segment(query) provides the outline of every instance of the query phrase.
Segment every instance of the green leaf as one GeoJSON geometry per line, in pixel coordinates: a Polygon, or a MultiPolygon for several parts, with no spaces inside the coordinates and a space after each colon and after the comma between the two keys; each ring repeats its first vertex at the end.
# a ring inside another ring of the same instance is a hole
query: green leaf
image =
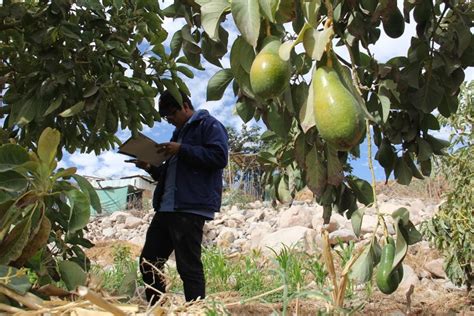
{"type": "Polygon", "coordinates": [[[229,69],[222,69],[215,73],[209,80],[207,88],[207,101],[212,101],[221,99],[226,89],[230,82],[234,79],[232,71],[229,69]]]}
{"type": "Polygon", "coordinates": [[[290,40],[283,43],[281,45],[279,49],[279,55],[282,60],[287,61],[290,59],[291,52],[294,46],[296,45],[295,42],[290,40]]]}
{"type": "Polygon", "coordinates": [[[318,23],[318,15],[321,4],[321,0],[303,0],[301,3],[303,14],[306,19],[306,20],[313,28],[317,27],[318,23]]]}
{"type": "Polygon", "coordinates": [[[381,104],[382,120],[383,123],[387,123],[386,122],[389,116],[391,104],[390,100],[387,96],[381,95],[379,93],[378,97],[381,104]]]}
{"type": "Polygon", "coordinates": [[[411,170],[402,157],[397,157],[397,159],[394,172],[397,182],[401,184],[406,185],[410,184],[413,175],[411,170]]]}
{"type": "Polygon", "coordinates": [[[304,34],[303,45],[307,54],[314,60],[319,61],[325,51],[327,45],[330,41],[333,35],[334,35],[334,31],[332,27],[319,31],[315,29],[308,29],[304,34]]]}
{"type": "Polygon", "coordinates": [[[254,0],[233,0],[231,4],[231,10],[234,21],[236,25],[246,42],[250,44],[254,49],[257,45],[257,42],[260,30],[260,12],[259,8],[258,1],[254,0]]]}
{"type": "Polygon", "coordinates": [[[367,245],[363,251],[354,263],[351,269],[350,276],[354,280],[359,284],[367,282],[371,279],[373,271],[374,263],[374,253],[372,249],[372,243],[367,245]]]}
{"type": "Polygon", "coordinates": [[[27,188],[28,184],[28,180],[22,175],[17,172],[11,170],[3,172],[0,172],[0,190],[2,190],[13,193],[20,192],[27,188]]]}
{"type": "Polygon", "coordinates": [[[327,170],[324,164],[320,155],[314,146],[306,155],[306,168],[307,166],[306,175],[306,180],[307,184],[310,189],[317,197],[321,196],[325,189],[327,184],[327,170]]]}
{"type": "Polygon", "coordinates": [[[170,56],[173,57],[177,57],[182,46],[183,38],[180,30],[179,30],[175,32],[170,43],[170,47],[171,51],[170,56]]]}
{"type": "Polygon", "coordinates": [[[294,144],[295,158],[300,168],[304,170],[305,168],[306,148],[306,138],[304,133],[300,132],[296,138],[294,144]]]}
{"type": "Polygon", "coordinates": [[[84,101],[80,101],[76,103],[76,104],[60,113],[59,116],[64,117],[70,117],[75,115],[79,113],[83,110],[85,103],[84,101]]]}
{"type": "Polygon", "coordinates": [[[230,3],[226,0],[214,0],[207,3],[201,6],[201,20],[202,26],[211,39],[218,42],[219,38],[218,28],[220,21],[221,17],[224,12],[225,11],[230,8],[230,3]]]}
{"type": "Polygon", "coordinates": [[[280,178],[280,179],[277,190],[277,197],[279,201],[283,203],[287,203],[291,201],[292,198],[289,190],[288,177],[289,176],[285,175],[280,178]]]}
{"type": "Polygon", "coordinates": [[[95,95],[99,90],[99,87],[94,85],[95,86],[93,86],[89,88],[84,91],[83,96],[84,98],[88,98],[95,95]]]}
{"type": "Polygon", "coordinates": [[[388,141],[384,140],[381,144],[375,156],[375,159],[379,161],[380,165],[384,168],[386,176],[386,179],[388,179],[394,167],[397,157],[391,145],[388,141]]]}
{"type": "Polygon", "coordinates": [[[392,266],[392,272],[398,265],[398,264],[402,262],[406,255],[407,254],[408,246],[404,236],[399,227],[403,224],[399,222],[396,226],[397,238],[395,247],[396,247],[394,260],[392,266]]]}
{"type": "Polygon", "coordinates": [[[237,68],[241,68],[247,74],[249,74],[251,69],[252,63],[255,58],[255,53],[253,49],[242,37],[238,37],[232,46],[231,50],[230,59],[231,68],[234,73],[234,75],[238,81],[241,79],[238,75],[236,75],[237,68]]]}
{"type": "Polygon", "coordinates": [[[70,212],[68,222],[68,231],[71,233],[83,228],[88,224],[90,215],[90,204],[89,199],[86,194],[80,191],[76,190],[71,190],[65,193],[68,198],[70,207],[70,212]]]}
{"type": "Polygon", "coordinates": [[[31,217],[29,211],[34,208],[32,205],[27,211],[24,218],[18,223],[15,226],[6,236],[0,244],[0,264],[7,264],[12,261],[16,260],[21,254],[28,241],[30,233],[31,225],[31,217]]]}
{"type": "Polygon", "coordinates": [[[175,68],[177,69],[175,70],[179,71],[189,78],[194,78],[194,73],[188,68],[183,66],[179,66],[175,68]]]}
{"type": "Polygon", "coordinates": [[[399,208],[392,213],[392,218],[394,219],[396,224],[400,223],[403,225],[404,225],[408,224],[409,220],[409,212],[406,208],[402,207],[400,208],[399,208]]]}
{"type": "Polygon", "coordinates": [[[402,226],[400,226],[400,230],[404,237],[408,245],[412,245],[422,240],[422,236],[420,232],[419,232],[411,221],[408,221],[408,223],[402,226]]]}
{"type": "Polygon", "coordinates": [[[253,117],[255,112],[256,107],[250,98],[243,98],[243,99],[236,103],[236,104],[235,108],[238,115],[240,116],[244,123],[246,123],[250,121],[253,117]]]}
{"type": "Polygon", "coordinates": [[[279,4],[280,1],[276,0],[258,0],[262,12],[267,19],[271,22],[274,23],[276,22],[275,18],[275,14],[278,8],[279,4]]]}
{"type": "Polygon", "coordinates": [[[430,135],[425,135],[424,139],[425,138],[428,141],[432,148],[434,153],[439,155],[446,154],[444,153],[446,152],[442,151],[450,145],[450,143],[449,141],[437,138],[430,135]]]}
{"type": "MultiPolygon", "coordinates": [[[[311,83],[309,87],[307,95],[307,99],[306,101],[301,108],[299,114],[299,119],[301,127],[305,133],[311,128],[315,126],[314,105],[313,107],[314,101],[314,95],[313,82],[315,81],[311,81],[311,83]]],[[[313,75],[314,75],[314,71],[316,71],[316,67],[313,71],[313,75]]]]}
{"type": "Polygon", "coordinates": [[[267,152],[259,152],[258,157],[257,155],[257,160],[261,163],[265,165],[277,166],[278,164],[278,162],[274,154],[267,152]]]}
{"type": "Polygon", "coordinates": [[[91,206],[99,213],[103,212],[102,211],[100,200],[98,196],[96,191],[86,178],[76,174],[73,174],[72,177],[77,183],[82,192],[86,194],[88,196],[91,206]]]}
{"type": "Polygon", "coordinates": [[[9,120],[9,127],[13,127],[13,124],[18,124],[19,126],[23,126],[29,123],[35,119],[39,107],[36,103],[36,99],[28,99],[22,104],[15,104],[12,106],[20,108],[18,114],[15,116],[12,112],[12,118],[10,122],[9,120]]]}
{"type": "Polygon", "coordinates": [[[38,143],[38,147],[37,152],[39,159],[43,162],[48,166],[54,161],[56,156],[61,134],[58,130],[47,127],[43,131],[40,136],[38,143]]]}
{"type": "Polygon", "coordinates": [[[264,121],[268,128],[273,131],[278,135],[283,138],[287,138],[291,127],[292,118],[290,117],[288,112],[281,109],[278,106],[275,102],[271,102],[268,106],[267,110],[263,116],[264,121]]]}
{"type": "Polygon", "coordinates": [[[28,275],[13,267],[4,265],[0,265],[0,284],[1,284],[21,295],[25,295],[31,287],[29,280],[28,275]]]}
{"type": "Polygon", "coordinates": [[[422,130],[426,132],[430,129],[431,130],[440,130],[440,125],[438,120],[434,115],[429,113],[424,115],[422,120],[421,125],[422,130]]]}
{"type": "Polygon", "coordinates": [[[354,192],[359,202],[363,203],[364,205],[368,205],[373,203],[374,202],[374,198],[372,186],[366,181],[362,179],[352,176],[347,178],[349,185],[354,192]]]}
{"type": "Polygon", "coordinates": [[[22,147],[18,145],[14,144],[5,144],[0,147],[0,171],[7,171],[25,163],[30,159],[27,150],[22,147]]]}
{"type": "Polygon", "coordinates": [[[76,286],[84,285],[86,281],[87,276],[83,269],[76,263],[72,261],[60,261],[58,264],[59,271],[61,278],[64,282],[68,290],[73,291],[78,287],[76,286]]]}
{"type": "Polygon", "coordinates": [[[60,178],[66,178],[71,176],[77,172],[77,168],[75,167],[68,167],[70,168],[63,169],[54,174],[53,179],[56,180],[60,178]]]}
{"type": "Polygon", "coordinates": [[[328,146],[327,151],[327,179],[328,183],[337,186],[341,184],[344,178],[342,165],[338,157],[338,153],[336,149],[331,146],[328,146]]]}
{"type": "Polygon", "coordinates": [[[429,159],[430,159],[433,153],[433,151],[429,143],[423,139],[419,137],[417,137],[418,150],[417,157],[419,162],[428,160],[429,159]]]}
{"type": "Polygon", "coordinates": [[[182,98],[181,94],[179,90],[173,81],[169,79],[161,79],[162,82],[169,91],[173,97],[178,103],[178,104],[182,105],[182,98]]]}
{"type": "MultiPolygon", "coordinates": [[[[17,195],[14,193],[8,192],[0,190],[0,204],[2,204],[6,202],[11,201],[11,199],[15,197],[17,195]]],[[[0,218],[1,219],[1,215],[0,218]]],[[[0,222],[1,224],[1,221],[0,222]]],[[[1,228],[1,225],[0,226],[1,228]]]]}
{"type": "Polygon", "coordinates": [[[63,99],[62,94],[55,99],[54,100],[47,109],[44,113],[43,116],[47,116],[48,115],[60,107],[62,103],[63,99]]]}
{"type": "Polygon", "coordinates": [[[405,153],[403,156],[403,158],[411,170],[412,172],[413,177],[420,179],[424,179],[423,175],[420,172],[414,162],[412,157],[409,153],[405,153]]]}
{"type": "Polygon", "coordinates": [[[351,222],[354,234],[358,237],[360,236],[361,227],[363,219],[364,213],[364,209],[362,208],[363,209],[358,209],[352,213],[351,218],[351,222]]]}
{"type": "Polygon", "coordinates": [[[437,80],[433,79],[435,77],[431,77],[431,80],[430,80],[414,94],[412,98],[410,98],[412,105],[416,108],[421,110],[425,113],[429,113],[439,106],[443,98],[444,92],[443,87],[439,84],[437,80]]]}

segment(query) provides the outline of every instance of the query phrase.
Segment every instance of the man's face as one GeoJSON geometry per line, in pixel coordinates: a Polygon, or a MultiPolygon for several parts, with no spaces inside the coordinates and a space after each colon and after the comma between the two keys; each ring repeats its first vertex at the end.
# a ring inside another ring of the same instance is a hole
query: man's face
{"type": "Polygon", "coordinates": [[[189,118],[189,113],[190,109],[188,107],[186,103],[183,103],[183,107],[180,109],[174,108],[170,108],[166,115],[163,115],[163,119],[169,123],[179,128],[183,126],[189,118]]]}

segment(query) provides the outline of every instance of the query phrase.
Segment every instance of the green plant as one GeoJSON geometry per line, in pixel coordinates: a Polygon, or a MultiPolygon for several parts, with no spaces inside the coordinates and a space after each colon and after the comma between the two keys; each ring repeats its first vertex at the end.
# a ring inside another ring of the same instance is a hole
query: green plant
{"type": "Polygon", "coordinates": [[[226,290],[229,285],[229,279],[235,271],[235,266],[229,263],[224,252],[216,247],[212,247],[210,248],[203,248],[202,259],[205,275],[207,282],[207,286],[210,291],[214,291],[216,292],[226,290]]]}
{"type": "Polygon", "coordinates": [[[235,277],[236,281],[235,288],[244,298],[249,298],[266,291],[270,289],[271,285],[265,280],[268,276],[265,267],[261,263],[263,257],[256,251],[252,251],[249,255],[244,257],[243,263],[241,262],[238,263],[238,269],[236,269],[235,277]]]}
{"type": "Polygon", "coordinates": [[[307,270],[313,275],[315,283],[320,287],[322,287],[325,285],[327,276],[328,276],[328,273],[324,265],[321,261],[321,260],[320,256],[315,256],[317,255],[309,256],[309,254],[305,260],[303,261],[307,264],[305,264],[305,269],[307,270]]]}
{"type": "Polygon", "coordinates": [[[91,205],[100,213],[100,203],[96,193],[90,184],[82,177],[76,174],[76,168],[60,169],[56,170],[57,162],[56,158],[60,139],[60,132],[47,127],[42,133],[37,143],[36,151],[30,151],[14,143],[8,143],[0,146],[0,264],[18,267],[26,266],[38,275],[38,284],[42,285],[62,279],[70,291],[85,281],[85,272],[90,264],[80,246],[91,247],[92,243],[83,237],[83,231],[89,220],[91,205]]]}
{"type": "Polygon", "coordinates": [[[469,292],[471,290],[474,279],[474,233],[472,229],[474,225],[474,213],[472,212],[474,203],[474,176],[474,135],[473,131],[474,117],[474,81],[462,86],[458,111],[448,120],[442,120],[443,125],[452,127],[450,154],[440,159],[440,171],[448,181],[450,189],[444,196],[445,200],[441,205],[437,214],[423,225],[423,233],[443,254],[445,261],[444,268],[450,280],[457,285],[466,285],[469,292]]]}
{"type": "Polygon", "coordinates": [[[307,270],[304,268],[304,264],[303,257],[301,252],[297,252],[295,247],[291,247],[284,245],[278,253],[271,249],[275,256],[275,260],[278,265],[278,270],[281,276],[283,284],[287,286],[289,295],[297,291],[304,284],[307,270]]]}
{"type": "Polygon", "coordinates": [[[94,266],[90,274],[95,274],[100,281],[101,279],[100,285],[111,294],[118,295],[127,295],[130,297],[134,294],[136,287],[140,279],[138,271],[138,263],[136,259],[132,257],[131,249],[128,246],[118,245],[113,247],[113,265],[109,268],[104,269],[103,267],[98,266],[94,266]]]}

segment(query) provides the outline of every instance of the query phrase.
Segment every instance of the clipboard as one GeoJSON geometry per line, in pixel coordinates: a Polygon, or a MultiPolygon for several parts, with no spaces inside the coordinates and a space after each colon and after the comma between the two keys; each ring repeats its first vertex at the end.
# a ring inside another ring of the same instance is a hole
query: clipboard
{"type": "Polygon", "coordinates": [[[118,153],[126,155],[148,163],[155,166],[160,166],[164,161],[171,156],[164,153],[158,153],[156,148],[159,144],[154,141],[150,138],[139,132],[136,138],[131,137],[122,144],[119,148],[118,153]]]}

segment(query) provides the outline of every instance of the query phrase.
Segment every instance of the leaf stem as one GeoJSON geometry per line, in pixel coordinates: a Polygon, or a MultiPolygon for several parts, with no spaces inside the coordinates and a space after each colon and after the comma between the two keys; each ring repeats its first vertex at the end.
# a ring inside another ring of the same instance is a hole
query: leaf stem
{"type": "Polygon", "coordinates": [[[388,231],[387,226],[384,219],[383,214],[381,214],[378,203],[376,191],[376,180],[375,175],[372,158],[372,142],[370,128],[370,123],[368,119],[366,119],[366,130],[368,146],[368,163],[371,174],[371,183],[373,194],[374,201],[373,202],[373,206],[375,207],[378,221],[376,226],[373,232],[374,237],[376,233],[381,222],[383,227],[384,232],[384,236],[388,236],[388,231]]]}

